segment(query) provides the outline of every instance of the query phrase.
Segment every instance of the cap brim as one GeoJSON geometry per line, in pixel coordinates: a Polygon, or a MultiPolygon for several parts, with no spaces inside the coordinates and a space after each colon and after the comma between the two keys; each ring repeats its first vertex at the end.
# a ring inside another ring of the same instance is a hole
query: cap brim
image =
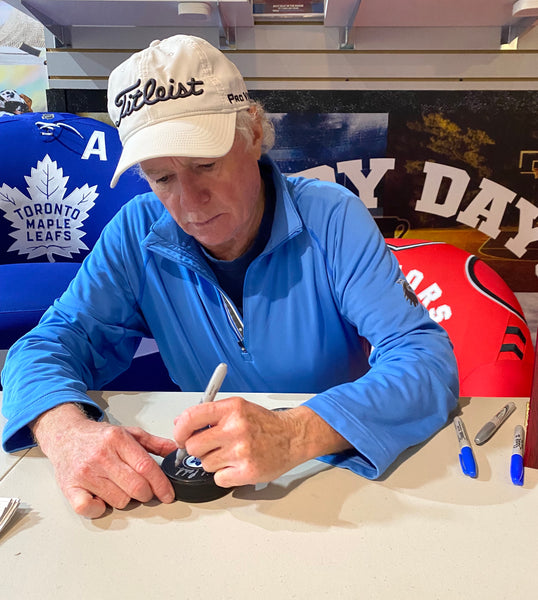
{"type": "Polygon", "coordinates": [[[166,120],[156,124],[144,127],[133,133],[124,143],[122,153],[110,184],[111,189],[115,187],[122,173],[134,165],[153,158],[176,156],[199,158],[214,158],[223,156],[229,152],[233,144],[235,135],[236,117],[237,112],[233,111],[228,113],[208,114],[188,117],[175,120],[166,120]]]}

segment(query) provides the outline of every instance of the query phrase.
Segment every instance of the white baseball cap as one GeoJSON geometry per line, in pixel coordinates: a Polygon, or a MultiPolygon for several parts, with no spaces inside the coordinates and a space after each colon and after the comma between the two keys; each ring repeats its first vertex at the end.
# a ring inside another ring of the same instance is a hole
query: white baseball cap
{"type": "Polygon", "coordinates": [[[108,111],[119,132],[123,150],[110,185],[114,187],[122,173],[130,167],[145,160],[158,157],[177,156],[212,158],[223,156],[231,149],[234,139],[237,112],[250,107],[250,99],[243,79],[237,67],[218,50],[205,40],[194,36],[177,35],[164,40],[152,42],[149,47],[133,55],[111,72],[108,85],[108,111]]]}

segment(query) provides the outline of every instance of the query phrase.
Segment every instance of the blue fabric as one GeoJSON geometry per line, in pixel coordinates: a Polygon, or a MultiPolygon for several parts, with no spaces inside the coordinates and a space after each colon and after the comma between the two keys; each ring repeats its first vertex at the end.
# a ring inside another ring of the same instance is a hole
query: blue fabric
{"type": "Polygon", "coordinates": [[[121,144],[116,128],[96,120],[67,113],[27,113],[20,115],[4,115],[0,117],[0,285],[0,348],[7,348],[19,337],[35,326],[44,312],[64,291],[98,238],[104,226],[126,201],[138,193],[150,190],[147,183],[130,172],[117,189],[111,190],[109,184],[121,151],[121,144]]]}
{"type": "Polygon", "coordinates": [[[36,325],[45,311],[65,290],[81,265],[74,263],[59,263],[52,265],[42,263],[16,264],[0,265],[0,348],[8,348],[20,337],[36,325]]]}
{"type": "Polygon", "coordinates": [[[448,337],[403,285],[403,276],[367,209],[351,192],[336,184],[298,178],[284,178],[273,165],[276,203],[271,237],[264,251],[251,263],[245,276],[242,323],[234,324],[212,272],[194,240],[184,234],[152,193],[141,195],[125,205],[107,227],[69,289],[45,315],[40,325],[11,348],[2,374],[5,392],[3,410],[8,421],[3,433],[4,449],[11,451],[33,444],[27,424],[46,410],[62,402],[77,401],[99,411],[84,392],[117,375],[128,364],[141,336],[154,335],[172,379],[185,391],[203,390],[217,362],[227,362],[229,371],[221,390],[237,392],[298,392],[315,394],[306,404],[346,438],[357,450],[321,458],[370,478],[378,477],[405,449],[428,438],[445,423],[449,412],[455,407],[458,391],[456,363],[448,337]]]}

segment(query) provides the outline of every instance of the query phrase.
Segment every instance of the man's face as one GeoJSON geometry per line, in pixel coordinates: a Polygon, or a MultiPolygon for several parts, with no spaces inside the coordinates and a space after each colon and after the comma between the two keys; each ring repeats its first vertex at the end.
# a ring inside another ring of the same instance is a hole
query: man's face
{"type": "Polygon", "coordinates": [[[256,236],[263,215],[264,205],[263,187],[258,166],[260,156],[261,131],[250,145],[238,134],[229,153],[220,158],[200,158],[170,157],[150,159],[142,162],[141,167],[146,175],[151,188],[181,228],[199,242],[214,256],[222,260],[234,260],[248,249],[256,236]]]}

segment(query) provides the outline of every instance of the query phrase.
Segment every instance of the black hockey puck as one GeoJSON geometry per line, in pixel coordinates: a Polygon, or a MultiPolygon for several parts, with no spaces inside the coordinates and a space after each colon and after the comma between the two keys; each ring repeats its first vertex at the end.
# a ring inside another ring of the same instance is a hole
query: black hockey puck
{"type": "Polygon", "coordinates": [[[233,488],[226,488],[219,486],[215,483],[213,473],[209,473],[204,470],[199,459],[188,454],[184,455],[183,458],[177,467],[175,466],[176,456],[175,451],[163,458],[161,468],[172,484],[175,492],[176,500],[195,503],[208,502],[219,498],[231,492],[233,488]]]}

